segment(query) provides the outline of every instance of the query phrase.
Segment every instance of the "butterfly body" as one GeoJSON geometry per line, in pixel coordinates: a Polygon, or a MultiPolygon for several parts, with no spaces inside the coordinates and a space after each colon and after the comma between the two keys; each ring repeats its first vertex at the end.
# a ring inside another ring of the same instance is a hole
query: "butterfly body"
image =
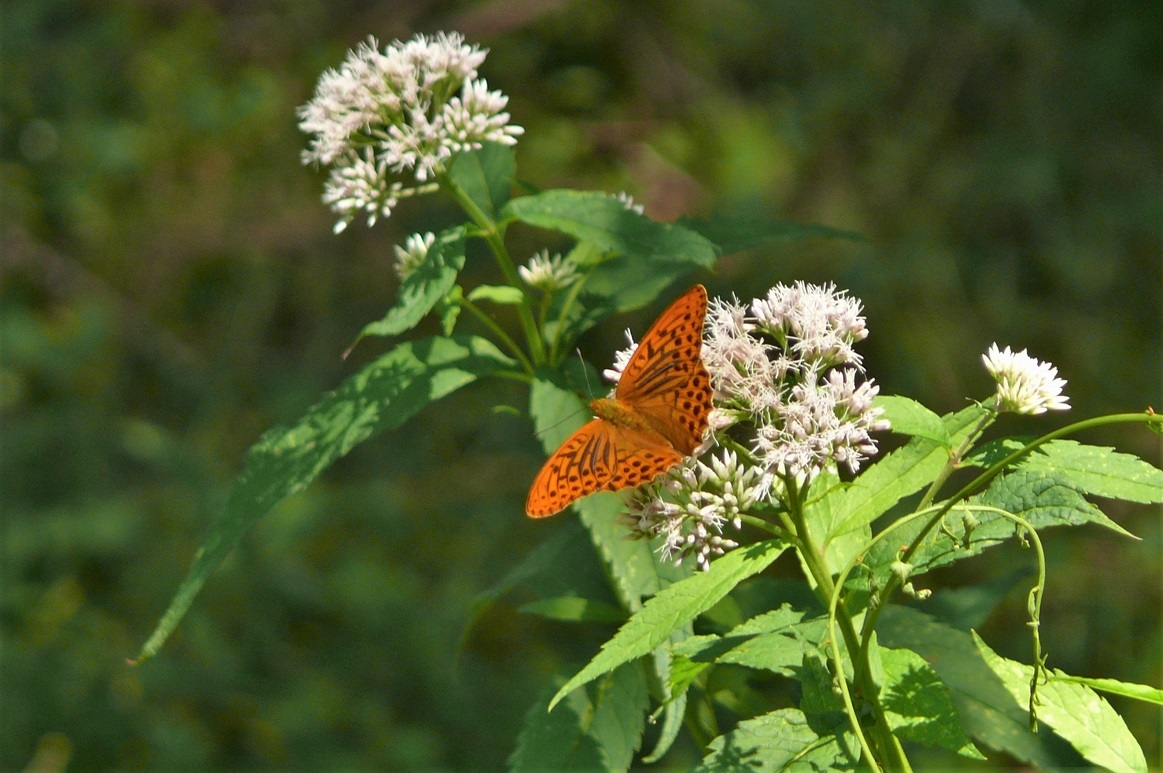
{"type": "Polygon", "coordinates": [[[676,464],[697,448],[707,427],[712,395],[707,371],[701,362],[701,339],[707,303],[706,289],[697,284],[674,302],[650,328],[627,363],[612,398],[599,398],[589,404],[596,417],[573,434],[547,461],[530,489],[525,511],[533,518],[554,514],[581,497],[599,491],[613,491],[646,483],[676,464]]]}

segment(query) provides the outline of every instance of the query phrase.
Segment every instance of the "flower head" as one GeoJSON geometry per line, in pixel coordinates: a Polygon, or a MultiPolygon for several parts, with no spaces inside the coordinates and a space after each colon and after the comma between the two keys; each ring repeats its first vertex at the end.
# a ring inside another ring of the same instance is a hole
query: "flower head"
{"type": "Polygon", "coordinates": [[[523,128],[508,124],[507,97],[475,77],[488,52],[467,44],[459,33],[441,33],[433,37],[418,35],[406,43],[396,41],[381,50],[374,37],[354,49],[338,69],[324,72],[310,101],[299,109],[300,128],[312,138],[302,160],[332,167],[324,199],[341,217],[336,230],[342,230],[356,215],[366,212],[370,226],[377,217],[386,217],[401,198],[436,189],[429,183],[456,153],[481,147],[484,142],[514,145],[523,128]],[[392,175],[412,178],[392,181],[392,175]]]}
{"type": "Polygon", "coordinates": [[[633,339],[632,333],[628,328],[624,332],[627,342],[627,347],[615,353],[613,362],[611,368],[602,370],[602,376],[612,383],[618,383],[623,372],[637,348],[637,344],[633,339]]]}
{"type": "Polygon", "coordinates": [[[818,286],[798,282],[791,286],[779,285],[749,304],[718,300],[710,306],[703,356],[716,392],[716,424],[747,423],[752,429],[751,448],[769,481],[779,476],[790,476],[802,484],[815,479],[822,471],[841,465],[855,473],[864,459],[876,452],[876,445],[869,433],[887,426],[871,403],[879,390],[871,380],[857,381],[863,374],[860,356],[852,349],[854,343],[868,336],[859,301],[830,285],[818,286]]]}
{"type": "Polygon", "coordinates": [[[622,519],[635,537],[664,537],[659,549],[661,556],[679,563],[687,556],[693,556],[701,568],[708,569],[710,557],[736,547],[738,543],[721,535],[727,523],[738,529],[742,526],[741,515],[759,499],[762,493],[758,469],[740,462],[734,452],[725,451],[707,463],[696,459],[674,468],[661,480],[641,490],[622,519]]]}
{"type": "Polygon", "coordinates": [[[394,248],[396,258],[395,269],[401,280],[407,279],[424,261],[435,240],[435,236],[431,231],[424,234],[414,234],[406,238],[403,248],[397,244],[394,248]]]}
{"type": "Polygon", "coordinates": [[[982,358],[986,368],[997,382],[996,403],[998,410],[1027,414],[1040,414],[1050,410],[1069,410],[1068,398],[1061,394],[1066,381],[1057,377],[1057,369],[1048,363],[1042,362],[1028,355],[1026,349],[1014,354],[1008,346],[1001,351],[995,342],[982,358]]]}
{"type": "Polygon", "coordinates": [[[549,257],[548,250],[544,249],[532,256],[527,265],[518,267],[518,272],[523,281],[531,286],[547,292],[551,292],[565,287],[573,283],[578,277],[577,266],[571,261],[565,260],[559,253],[549,257]]]}

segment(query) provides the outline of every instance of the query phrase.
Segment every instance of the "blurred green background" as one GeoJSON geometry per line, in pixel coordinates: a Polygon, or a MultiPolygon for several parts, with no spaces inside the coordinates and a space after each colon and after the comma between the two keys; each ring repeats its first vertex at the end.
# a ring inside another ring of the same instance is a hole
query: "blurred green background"
{"type": "MultiPolygon", "coordinates": [[[[535,524],[522,515],[524,491],[543,458],[526,420],[493,407],[525,404],[522,388],[498,381],[459,392],[397,433],[370,441],[259,523],[210,582],[161,656],[138,668],[126,667],[176,589],[248,446],[271,424],[289,421],[385,345],[372,340],[344,362],[339,354],[396,296],[391,247],[413,232],[450,226],[458,213],[434,197],[408,203],[371,231],[358,222],[338,238],[319,199],[323,175],[300,165],[295,113],[322,71],[370,33],[384,40],[451,29],[492,50],[481,74],[509,95],[514,121],[528,129],[517,148],[520,177],[537,185],[627,190],[658,220],[719,210],[762,214],[862,231],[868,243],[814,240],[727,257],[704,281],[714,293],[753,297],[779,280],[833,281],[864,300],[872,335],[862,350],[883,392],[910,395],[942,413],[990,391],[978,357],[995,340],[1057,364],[1075,408],[1069,415],[1004,423],[1006,431],[1035,432],[1082,416],[1163,407],[1163,3],[1089,1],[908,3],[548,0],[520,2],[108,2],[9,0],[2,13],[0,483],[3,524],[0,770],[19,770],[35,758],[42,769],[499,769],[511,749],[524,712],[553,674],[578,666],[610,632],[522,617],[510,601],[489,610],[466,635],[471,603],[535,545],[571,525],[569,515],[535,524]]],[[[1042,628],[1050,665],[1078,674],[1162,685],[1160,523],[1157,509],[1106,507],[1141,543],[1091,529],[1047,535],[1051,567],[1042,628]]],[[[1029,659],[1021,589],[993,615],[983,634],[1006,655],[1029,659]]],[[[929,587],[981,581],[1032,559],[1009,547],[927,579],[929,587]]],[[[641,331],[662,305],[602,326],[582,341],[587,357],[605,363],[627,325],[641,331]]],[[[1149,757],[1160,765],[1159,711],[1116,701],[1149,757]]],[[[1159,439],[1138,428],[1083,437],[1161,462],[1159,439]]],[[[689,766],[697,751],[680,743],[667,762],[689,766]]],[[[470,283],[494,278],[484,262],[468,269],[470,283]]],[[[527,234],[515,254],[542,246],[527,234]]]]}

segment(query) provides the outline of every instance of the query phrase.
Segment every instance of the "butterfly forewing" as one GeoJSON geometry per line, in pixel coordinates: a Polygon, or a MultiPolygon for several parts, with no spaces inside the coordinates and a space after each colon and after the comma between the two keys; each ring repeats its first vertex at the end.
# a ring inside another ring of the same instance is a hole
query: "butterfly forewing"
{"type": "Polygon", "coordinates": [[[690,454],[699,444],[705,431],[712,398],[708,374],[701,360],[702,333],[707,306],[707,296],[704,286],[696,285],[672,304],[645,334],[623,372],[615,393],[616,399],[634,410],[684,454],[690,454]]]}

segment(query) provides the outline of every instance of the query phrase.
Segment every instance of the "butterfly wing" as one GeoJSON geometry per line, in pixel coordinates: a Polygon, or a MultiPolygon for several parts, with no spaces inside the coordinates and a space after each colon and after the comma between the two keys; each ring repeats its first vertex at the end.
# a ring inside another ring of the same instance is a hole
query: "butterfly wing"
{"type": "Polygon", "coordinates": [[[681,455],[638,431],[618,426],[601,419],[594,419],[582,427],[563,443],[548,459],[531,486],[525,509],[529,517],[540,518],[555,514],[582,497],[603,490],[613,491],[637,485],[650,480],[681,460],[681,455]]]}
{"type": "Polygon", "coordinates": [[[624,370],[615,392],[615,398],[637,413],[655,430],[661,434],[681,453],[690,454],[701,443],[713,399],[709,375],[701,359],[702,334],[707,307],[707,294],[703,285],[696,285],[681,296],[659,317],[643,337],[624,370]]]}

